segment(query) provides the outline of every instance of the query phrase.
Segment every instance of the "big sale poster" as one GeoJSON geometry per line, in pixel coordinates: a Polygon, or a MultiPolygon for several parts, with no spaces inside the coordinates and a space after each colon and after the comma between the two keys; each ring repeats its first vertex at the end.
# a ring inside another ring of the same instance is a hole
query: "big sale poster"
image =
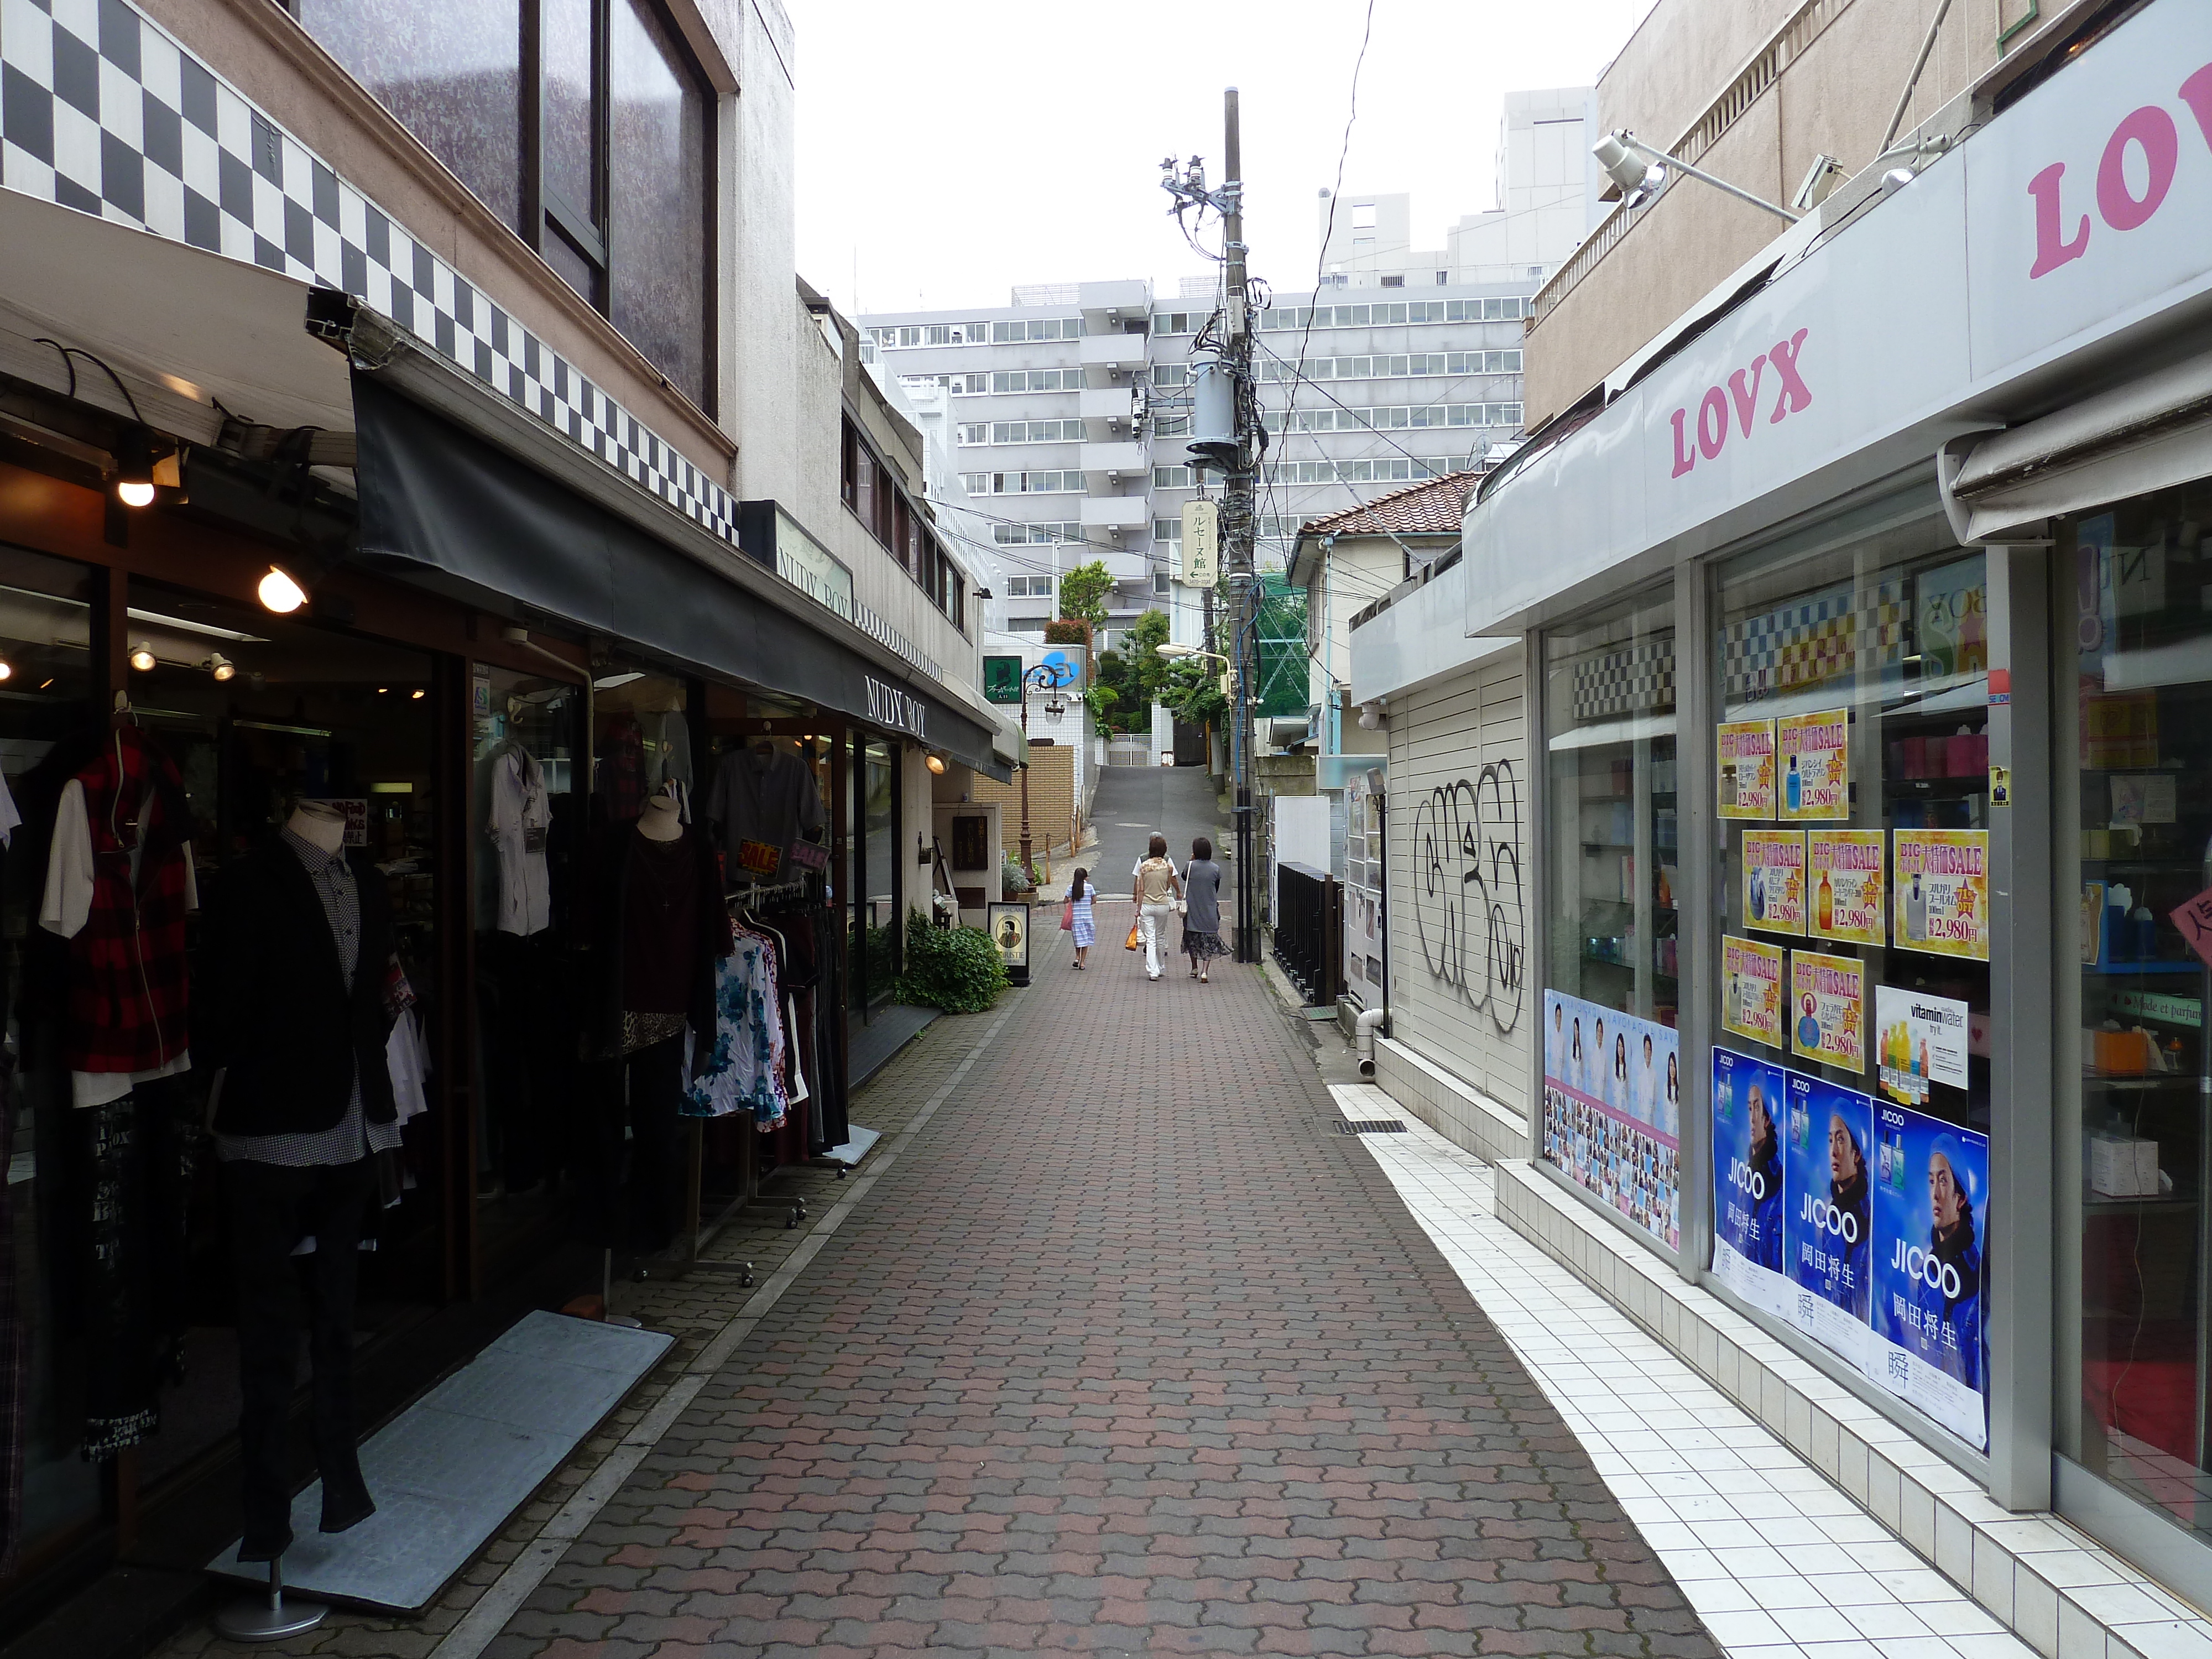
{"type": "Polygon", "coordinates": [[[1790,1048],[1793,1054],[1855,1073],[1866,1070],[1865,965],[1857,959],[1799,950],[1792,954],[1790,963],[1790,1048]]]}
{"type": "Polygon", "coordinates": [[[1784,954],[1783,949],[1751,939],[1723,935],[1723,1026],[1728,1030],[1753,1042],[1780,1048],[1784,1043],[1782,1000],[1784,954]]]}
{"type": "Polygon", "coordinates": [[[1849,775],[1849,709],[1834,709],[1781,718],[1777,721],[1778,778],[1778,817],[1782,822],[1849,819],[1850,812],[1849,775]]]}
{"type": "Polygon", "coordinates": [[[1543,1158],[1598,1199],[1671,1249],[1680,1249],[1680,1084],[1679,1035],[1673,1028],[1550,989],[1545,991],[1543,1158]]]}
{"type": "Polygon", "coordinates": [[[1721,1280],[1747,1301],[1782,1319],[1790,1319],[1793,1292],[1784,1269],[1784,1163],[1782,1143],[1787,1109],[1785,1072],[1778,1066],[1717,1047],[1712,1052],[1711,1107],[1713,1119],[1715,1271],[1721,1280]]]}
{"type": "Polygon", "coordinates": [[[1864,1094],[1792,1071],[1787,1074],[1787,1108],[1784,1133],[1785,1244],[1787,1273],[1795,1289],[1788,1317],[1805,1333],[1863,1369],[1865,1363],[1873,1287],[1872,1146],[1875,1103],[1864,1094]]]}
{"type": "Polygon", "coordinates": [[[1987,830],[1899,830],[1893,831],[1893,861],[1894,889],[1893,943],[1901,949],[1985,961],[1990,956],[1990,898],[1987,830]]]}
{"type": "Polygon", "coordinates": [[[1987,1368],[1983,1334],[1983,1293],[1989,1220],[1989,1144],[1986,1138],[1904,1106],[1883,1103],[1878,1108],[1873,1169],[1875,1242],[1872,1328],[1864,1358],[1865,1373],[1978,1449],[1987,1445],[1987,1368]]]}
{"type": "Polygon", "coordinates": [[[1775,814],[1775,723],[1771,720],[1722,723],[1717,728],[1717,816],[1724,819],[1771,820],[1775,814]]]}
{"type": "Polygon", "coordinates": [[[1744,917],[1748,927],[1765,931],[1802,935],[1807,928],[1806,832],[1800,830],[1745,830],[1742,833],[1741,860],[1744,917]]]}
{"type": "Polygon", "coordinates": [[[1807,830],[1808,933],[1814,938],[1879,946],[1886,942],[1885,837],[1880,830],[1822,829],[1807,830]]]}

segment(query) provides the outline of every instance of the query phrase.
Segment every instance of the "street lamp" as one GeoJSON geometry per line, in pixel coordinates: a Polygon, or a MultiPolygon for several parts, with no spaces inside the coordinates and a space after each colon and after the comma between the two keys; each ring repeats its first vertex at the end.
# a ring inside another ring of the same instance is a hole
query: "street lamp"
{"type": "MultiPolygon", "coordinates": [[[[1062,687],[1061,670],[1048,664],[1039,664],[1027,670],[1022,677],[1022,727],[1024,742],[1021,774],[1021,829],[1019,842],[1021,865],[1033,887],[1036,882],[1030,818],[1029,763],[1028,756],[1030,691],[1031,688],[1057,693],[1062,687]]],[[[1065,715],[1066,705],[1056,694],[1047,702],[1046,712],[1057,721],[1065,715]]]]}

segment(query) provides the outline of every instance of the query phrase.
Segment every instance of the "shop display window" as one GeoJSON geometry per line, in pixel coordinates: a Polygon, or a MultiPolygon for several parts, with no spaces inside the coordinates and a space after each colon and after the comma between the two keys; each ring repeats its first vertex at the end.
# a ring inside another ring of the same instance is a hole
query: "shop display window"
{"type": "Polygon", "coordinates": [[[1987,1446],[1987,1364],[1982,1303],[1990,1222],[1990,870],[1989,641],[1984,556],[1958,548],[1938,523],[1921,522],[1749,556],[1720,569],[1713,653],[1716,863],[1711,1079],[1716,1277],[1746,1301],[1789,1324],[1972,1448],[1987,1446]]]}
{"type": "Polygon", "coordinates": [[[901,815],[900,745],[890,741],[856,734],[852,772],[856,832],[850,842],[854,856],[850,916],[853,1005],[860,1012],[879,1007],[891,1000],[902,957],[903,939],[902,870],[897,835],[901,815]]]}
{"type": "Polygon", "coordinates": [[[2212,1061],[2203,1036],[2208,962],[2212,962],[2212,484],[2198,483],[2075,519],[2060,526],[2054,557],[2056,865],[2060,879],[2054,942],[2062,965],[2058,997],[2059,1450],[2154,1511],[2211,1540],[2212,1297],[2206,1278],[2212,1251],[2212,1061]]]}
{"type": "Polygon", "coordinates": [[[1677,795],[1674,635],[1671,600],[1659,596],[1632,600],[1544,636],[1547,811],[1545,819],[1547,959],[1545,963],[1542,1151],[1545,1160],[1651,1239],[1670,1249],[1680,1248],[1680,975],[1678,908],[1680,811],[1677,795]]]}

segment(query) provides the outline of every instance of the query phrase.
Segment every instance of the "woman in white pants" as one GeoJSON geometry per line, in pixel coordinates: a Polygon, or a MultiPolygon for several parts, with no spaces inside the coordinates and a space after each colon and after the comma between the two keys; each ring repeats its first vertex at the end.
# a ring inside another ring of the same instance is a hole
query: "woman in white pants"
{"type": "Polygon", "coordinates": [[[1148,979],[1158,981],[1162,975],[1167,922],[1176,914],[1176,902],[1181,899],[1183,886],[1167,855],[1167,845],[1164,836],[1155,833],[1150,839],[1147,858],[1136,867],[1134,890],[1148,979]]]}

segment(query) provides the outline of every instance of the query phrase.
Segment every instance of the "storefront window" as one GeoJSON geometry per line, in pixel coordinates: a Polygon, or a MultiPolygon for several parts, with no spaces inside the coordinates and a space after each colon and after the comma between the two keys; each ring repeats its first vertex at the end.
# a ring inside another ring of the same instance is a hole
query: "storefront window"
{"type": "Polygon", "coordinates": [[[70,1532],[98,1518],[100,1496],[96,1467],[78,1456],[86,1417],[82,1386],[84,1322],[77,1290],[78,1185],[70,1179],[70,1087],[57,1046],[53,942],[37,926],[65,750],[97,725],[91,648],[90,576],[84,568],[0,546],[0,825],[13,825],[0,854],[0,1005],[16,1071],[6,1118],[13,1133],[3,1191],[14,1319],[20,1322],[25,1438],[21,1533],[31,1565],[70,1532]]]}
{"type": "Polygon", "coordinates": [[[892,995],[902,945],[902,871],[897,854],[899,749],[886,739],[855,738],[853,776],[858,834],[853,837],[854,880],[850,915],[853,1006],[864,1013],[887,1002],[892,995]]]}
{"type": "Polygon", "coordinates": [[[1667,1249],[1679,1248],[1680,1004],[1677,900],[1680,821],[1676,791],[1675,652],[1671,600],[1645,597],[1547,635],[1544,641],[1548,922],[1544,1021],[1543,1158],[1572,1181],[1667,1249]]]}
{"type": "Polygon", "coordinates": [[[2062,978],[2057,1024],[2062,1054],[2058,1114],[2060,1448],[2066,1455],[2203,1538],[2212,1538],[2212,1446],[2207,1446],[2212,1311],[2207,1274],[2212,1161],[2212,1060],[2203,1039],[2207,962],[2212,960],[2212,551],[2203,533],[2212,515],[2212,485],[2198,483],[2066,522],[2057,534],[2054,633],[2062,647],[2070,634],[2074,695],[2054,698],[2058,866],[2067,884],[2055,939],[2061,960],[2079,967],[2062,978]]]}
{"type": "Polygon", "coordinates": [[[1714,649],[1717,866],[1712,1085],[1716,1277],[1747,1301],[1787,1322],[1974,1448],[1987,1446],[1987,1375],[1981,1304],[1990,1212],[1989,636],[1984,557],[1926,522],[1738,561],[1721,571],[1714,649]]]}

